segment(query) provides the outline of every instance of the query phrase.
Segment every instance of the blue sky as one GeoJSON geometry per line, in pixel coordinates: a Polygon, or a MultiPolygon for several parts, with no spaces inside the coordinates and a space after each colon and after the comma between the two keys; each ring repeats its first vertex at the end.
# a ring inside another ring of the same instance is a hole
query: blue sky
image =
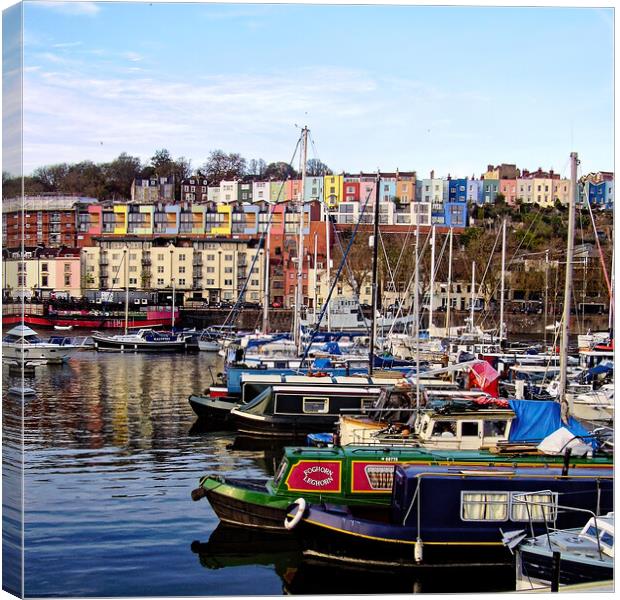
{"type": "Polygon", "coordinates": [[[553,168],[568,176],[569,151],[579,151],[582,171],[613,170],[613,9],[467,7],[101,3],[25,2],[24,15],[24,168],[26,174],[39,165],[83,160],[108,161],[124,151],[148,160],[156,149],[167,148],[174,157],[186,156],[197,168],[214,148],[239,152],[248,159],[290,160],[299,133],[295,125],[309,125],[314,143],[308,152],[337,171],[412,169],[425,178],[432,168],[438,175],[479,176],[488,163],[515,162],[522,168],[553,168]]]}

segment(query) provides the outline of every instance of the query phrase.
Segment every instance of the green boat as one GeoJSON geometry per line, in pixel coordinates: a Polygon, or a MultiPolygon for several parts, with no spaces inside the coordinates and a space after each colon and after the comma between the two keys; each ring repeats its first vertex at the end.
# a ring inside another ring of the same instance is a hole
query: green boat
{"type": "Polygon", "coordinates": [[[205,496],[222,522],[286,533],[284,525],[286,510],[300,496],[310,503],[327,503],[357,506],[361,514],[369,519],[390,501],[395,464],[428,465],[429,472],[452,470],[465,474],[482,471],[506,471],[507,475],[521,469],[542,468],[548,476],[550,469],[561,475],[579,476],[580,469],[598,468],[607,476],[613,476],[613,457],[605,454],[591,458],[556,455],[545,455],[528,451],[515,453],[506,448],[500,453],[482,450],[431,450],[420,447],[386,446],[349,446],[329,448],[288,447],[274,478],[257,480],[209,475],[201,478],[198,488],[192,491],[192,500],[199,500],[205,496]]]}

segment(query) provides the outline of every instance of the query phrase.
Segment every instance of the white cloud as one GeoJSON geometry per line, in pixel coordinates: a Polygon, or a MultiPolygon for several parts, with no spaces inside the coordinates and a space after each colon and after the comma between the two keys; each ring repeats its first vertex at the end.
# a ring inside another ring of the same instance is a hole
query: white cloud
{"type": "Polygon", "coordinates": [[[76,1],[50,1],[52,2],[44,1],[37,2],[37,6],[45,8],[69,15],[86,16],[96,16],[101,10],[100,4],[95,2],[75,0],[76,1]]]}

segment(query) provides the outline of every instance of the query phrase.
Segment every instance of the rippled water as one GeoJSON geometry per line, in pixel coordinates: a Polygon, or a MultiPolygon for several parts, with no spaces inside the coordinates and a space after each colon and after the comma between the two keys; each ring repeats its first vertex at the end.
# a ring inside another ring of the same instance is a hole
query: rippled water
{"type": "MultiPolygon", "coordinates": [[[[437,578],[423,584],[409,577],[391,578],[304,563],[296,550],[276,539],[220,526],[207,501],[191,502],[190,493],[204,473],[221,472],[250,477],[271,476],[278,450],[230,450],[235,435],[225,432],[200,432],[187,400],[188,395],[206,387],[220,367],[208,354],[147,356],[82,352],[64,365],[38,367],[34,376],[26,378],[25,384],[36,389],[36,396],[23,402],[24,470],[24,567],[26,596],[91,596],[278,595],[284,593],[359,593],[468,590],[473,591],[510,589],[510,575],[481,577],[437,578]]],[[[19,561],[20,531],[18,486],[20,425],[21,399],[5,394],[3,400],[4,430],[3,487],[5,560],[19,561]]],[[[3,390],[20,381],[4,367],[3,390]]],[[[4,585],[18,587],[18,581],[5,575],[4,585]]]]}

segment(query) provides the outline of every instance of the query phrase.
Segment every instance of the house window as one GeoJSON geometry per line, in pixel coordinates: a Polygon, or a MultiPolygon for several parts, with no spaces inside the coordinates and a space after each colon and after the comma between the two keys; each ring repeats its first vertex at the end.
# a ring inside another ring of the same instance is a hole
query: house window
{"type": "Polygon", "coordinates": [[[180,261],[185,261],[186,255],[184,254],[179,254],[178,259],[180,261]]]}
{"type": "Polygon", "coordinates": [[[232,279],[225,279],[224,281],[224,285],[228,286],[232,286],[233,282],[232,279]]]}
{"type": "Polygon", "coordinates": [[[157,273],[161,274],[164,273],[164,267],[162,266],[158,266],[157,269],[157,273]]]}
{"type": "Polygon", "coordinates": [[[228,274],[233,273],[233,268],[231,267],[225,267],[224,272],[228,274]]]}
{"type": "Polygon", "coordinates": [[[157,258],[159,261],[163,261],[164,259],[164,254],[162,253],[158,253],[157,258]]]}
{"type": "Polygon", "coordinates": [[[461,497],[461,519],[464,521],[506,521],[508,518],[509,492],[489,492],[481,491],[479,492],[462,492],[461,497]]]}
{"type": "Polygon", "coordinates": [[[215,255],[213,254],[207,254],[206,259],[206,260],[210,261],[214,261],[215,259],[215,255]]]}
{"type": "Polygon", "coordinates": [[[207,273],[213,273],[215,272],[215,268],[213,267],[207,267],[206,270],[207,273]]]}
{"type": "Polygon", "coordinates": [[[164,284],[164,279],[162,278],[158,278],[157,281],[157,285],[159,285],[163,286],[164,284]]]}
{"type": "Polygon", "coordinates": [[[255,279],[251,280],[251,285],[256,286],[260,285],[259,284],[259,280],[255,279]]]}
{"type": "Polygon", "coordinates": [[[329,403],[329,398],[325,397],[303,397],[303,413],[328,413],[329,403]]]}
{"type": "Polygon", "coordinates": [[[137,278],[129,278],[129,284],[132,285],[137,285],[137,278]]]}
{"type": "Polygon", "coordinates": [[[184,278],[180,278],[179,280],[179,284],[180,286],[184,286],[186,284],[186,280],[184,278]]]}
{"type": "Polygon", "coordinates": [[[179,273],[185,273],[185,266],[179,266],[179,273]]]}
{"type": "Polygon", "coordinates": [[[208,286],[212,286],[215,285],[215,280],[213,279],[208,279],[207,278],[206,283],[208,286]]]}
{"type": "Polygon", "coordinates": [[[229,254],[225,254],[227,255],[224,255],[224,260],[227,261],[232,261],[233,259],[233,255],[229,254]]]}
{"type": "Polygon", "coordinates": [[[43,287],[47,287],[48,285],[48,277],[47,275],[43,275],[41,279],[42,288],[43,287]]]}
{"type": "Polygon", "coordinates": [[[42,263],[41,264],[41,270],[45,272],[49,271],[48,270],[48,263],[46,262],[42,263]]]}
{"type": "Polygon", "coordinates": [[[129,266],[129,272],[136,272],[137,270],[137,266],[129,266]]]}

